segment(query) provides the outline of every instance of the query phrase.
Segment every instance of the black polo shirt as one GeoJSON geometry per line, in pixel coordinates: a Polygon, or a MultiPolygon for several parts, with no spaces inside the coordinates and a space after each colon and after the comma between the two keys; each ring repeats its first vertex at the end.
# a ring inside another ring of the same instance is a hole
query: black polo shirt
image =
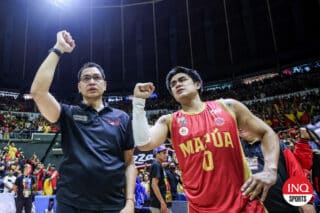
{"type": "Polygon", "coordinates": [[[84,104],[77,106],[61,104],[61,113],[58,122],[59,128],[61,132],[61,141],[64,157],[59,170],[60,176],[58,182],[57,201],[83,209],[94,210],[110,210],[110,212],[117,212],[124,207],[125,201],[125,175],[124,150],[128,150],[133,149],[134,143],[130,117],[124,112],[120,110],[112,108],[105,104],[104,109],[98,112],[91,107],[84,104]]]}

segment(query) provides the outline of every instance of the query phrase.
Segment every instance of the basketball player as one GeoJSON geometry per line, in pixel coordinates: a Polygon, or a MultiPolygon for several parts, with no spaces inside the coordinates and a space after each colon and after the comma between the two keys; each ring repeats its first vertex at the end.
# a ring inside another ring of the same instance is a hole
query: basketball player
{"type": "Polygon", "coordinates": [[[184,187],[188,202],[189,213],[211,213],[262,212],[266,211],[262,203],[265,199],[269,189],[276,181],[279,152],[279,141],[277,136],[269,126],[250,112],[246,106],[236,100],[230,99],[204,102],[199,98],[202,90],[202,81],[198,73],[194,70],[183,67],[175,67],[167,74],[166,83],[167,88],[176,101],[181,105],[181,110],[168,115],[161,116],[149,130],[145,110],[145,101],[155,90],[153,83],[137,83],[134,89],[133,110],[133,130],[136,145],[141,150],[150,150],[162,144],[168,136],[171,141],[181,168],[184,187]],[[245,129],[261,140],[265,164],[261,172],[252,175],[245,159],[239,139],[238,128],[245,129]],[[261,192],[261,198],[257,197],[261,192]]]}

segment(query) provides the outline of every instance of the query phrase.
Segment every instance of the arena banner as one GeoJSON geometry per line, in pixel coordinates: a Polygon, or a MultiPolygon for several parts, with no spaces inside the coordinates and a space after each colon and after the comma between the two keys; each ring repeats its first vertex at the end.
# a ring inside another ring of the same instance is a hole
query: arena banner
{"type": "MultiPolygon", "coordinates": [[[[135,148],[134,153],[134,162],[137,167],[142,167],[151,165],[153,159],[154,159],[153,153],[152,149],[151,151],[141,151],[137,148],[135,148]]],[[[176,162],[176,160],[172,160],[176,157],[174,155],[174,151],[169,143],[165,143],[166,149],[167,147],[168,155],[168,159],[167,159],[169,162],[174,161],[176,162]]]]}
{"type": "Polygon", "coordinates": [[[134,162],[137,167],[142,166],[146,164],[150,164],[152,162],[153,158],[153,152],[151,151],[140,151],[140,150],[136,148],[134,151],[134,162]]]}

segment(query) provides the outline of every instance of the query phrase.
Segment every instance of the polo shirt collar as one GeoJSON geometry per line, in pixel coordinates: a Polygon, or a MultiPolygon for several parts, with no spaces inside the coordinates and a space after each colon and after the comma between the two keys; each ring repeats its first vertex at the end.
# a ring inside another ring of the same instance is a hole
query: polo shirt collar
{"type": "MultiPolygon", "coordinates": [[[[92,107],[86,104],[81,101],[79,104],[79,105],[82,109],[86,111],[94,109],[92,107]]],[[[113,111],[109,104],[107,104],[109,103],[104,101],[103,103],[104,107],[101,111],[105,110],[109,111],[113,111]]]]}

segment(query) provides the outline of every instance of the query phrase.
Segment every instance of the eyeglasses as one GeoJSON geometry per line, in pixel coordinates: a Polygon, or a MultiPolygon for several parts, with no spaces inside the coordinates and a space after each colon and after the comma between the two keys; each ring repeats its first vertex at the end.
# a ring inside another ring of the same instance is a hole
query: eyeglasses
{"type": "Polygon", "coordinates": [[[93,76],[89,75],[85,75],[80,77],[80,81],[82,81],[86,83],[87,83],[92,79],[96,82],[98,82],[104,79],[103,78],[101,75],[91,75],[93,76]]]}

